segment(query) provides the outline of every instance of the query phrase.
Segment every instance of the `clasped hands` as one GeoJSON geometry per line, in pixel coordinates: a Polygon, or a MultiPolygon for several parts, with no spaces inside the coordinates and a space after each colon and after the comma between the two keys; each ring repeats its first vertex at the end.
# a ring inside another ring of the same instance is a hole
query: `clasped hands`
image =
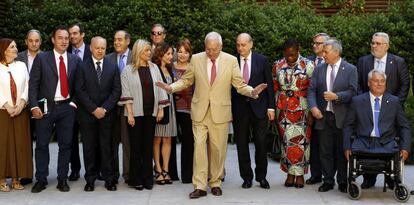
{"type": "Polygon", "coordinates": [[[92,113],[97,119],[101,119],[105,117],[106,111],[104,108],[100,107],[96,108],[92,113]]]}
{"type": "Polygon", "coordinates": [[[20,114],[24,108],[26,104],[27,103],[23,100],[21,100],[20,103],[14,106],[12,106],[7,103],[6,102],[3,106],[6,110],[10,116],[12,118],[20,114]]]}

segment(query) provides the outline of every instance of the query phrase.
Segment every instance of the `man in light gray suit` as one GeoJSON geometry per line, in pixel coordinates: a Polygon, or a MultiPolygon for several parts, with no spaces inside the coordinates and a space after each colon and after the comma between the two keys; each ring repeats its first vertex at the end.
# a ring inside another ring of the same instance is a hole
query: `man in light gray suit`
{"type": "MultiPolygon", "coordinates": [[[[130,153],[128,133],[126,117],[125,119],[124,114],[124,105],[120,105],[115,107],[116,118],[114,127],[113,132],[113,144],[112,148],[113,152],[112,156],[115,158],[112,161],[114,173],[115,173],[115,183],[117,183],[120,175],[119,168],[119,158],[118,153],[119,147],[119,143],[122,143],[123,157],[123,169],[122,176],[125,182],[128,183],[129,177],[129,159],[130,153]]],[[[131,62],[132,55],[131,51],[128,47],[130,43],[131,38],[129,33],[123,30],[118,30],[114,36],[114,47],[115,51],[109,54],[105,58],[109,58],[112,64],[118,65],[119,73],[123,73],[122,72],[125,66],[131,62]]]]}
{"type": "Polygon", "coordinates": [[[324,54],[325,62],[316,67],[311,79],[311,86],[308,90],[308,101],[312,114],[316,118],[315,127],[318,131],[320,156],[323,179],[323,183],[318,190],[320,192],[326,192],[334,188],[335,182],[334,178],[337,171],[337,180],[340,192],[346,192],[346,163],[343,150],[342,126],[352,98],[357,92],[358,80],[356,67],[350,64],[341,58],[342,48],[341,43],[333,38],[325,42],[323,50],[324,54]]]}
{"type": "Polygon", "coordinates": [[[41,52],[40,47],[42,43],[41,33],[37,30],[33,29],[28,31],[26,35],[25,42],[27,49],[23,51],[18,53],[18,55],[16,59],[17,61],[21,61],[25,63],[27,67],[29,74],[34,60],[37,54],[41,52]]]}

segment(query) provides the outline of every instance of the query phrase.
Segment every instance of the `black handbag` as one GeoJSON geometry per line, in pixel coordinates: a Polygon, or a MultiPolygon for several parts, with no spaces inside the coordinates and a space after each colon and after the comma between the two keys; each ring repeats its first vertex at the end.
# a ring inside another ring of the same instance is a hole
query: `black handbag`
{"type": "Polygon", "coordinates": [[[276,161],[280,161],[282,150],[281,152],[281,147],[282,141],[278,134],[277,129],[277,125],[275,124],[276,122],[272,121],[274,122],[270,122],[269,125],[266,137],[267,146],[268,156],[272,159],[276,161]]]}
{"type": "MultiPolygon", "coordinates": [[[[170,106],[167,106],[163,108],[164,114],[163,118],[159,121],[156,123],[159,124],[165,125],[169,123],[170,106]]],[[[159,68],[161,75],[162,78],[164,83],[167,83],[167,81],[165,77],[160,68],[159,68]]],[[[169,95],[167,93],[168,100],[170,101],[169,95]]]]}

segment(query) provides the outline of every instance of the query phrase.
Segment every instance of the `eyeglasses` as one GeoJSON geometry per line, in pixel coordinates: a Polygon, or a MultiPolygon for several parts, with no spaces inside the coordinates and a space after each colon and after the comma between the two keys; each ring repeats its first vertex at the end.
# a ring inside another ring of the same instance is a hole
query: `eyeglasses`
{"type": "Polygon", "coordinates": [[[312,45],[321,45],[325,42],[313,42],[312,45]]]}
{"type": "Polygon", "coordinates": [[[388,43],[373,42],[370,43],[372,47],[373,46],[375,45],[378,46],[383,45],[388,43]]]}
{"type": "Polygon", "coordinates": [[[165,34],[163,33],[165,32],[159,31],[158,32],[152,31],[151,34],[156,36],[161,35],[165,34]]]}

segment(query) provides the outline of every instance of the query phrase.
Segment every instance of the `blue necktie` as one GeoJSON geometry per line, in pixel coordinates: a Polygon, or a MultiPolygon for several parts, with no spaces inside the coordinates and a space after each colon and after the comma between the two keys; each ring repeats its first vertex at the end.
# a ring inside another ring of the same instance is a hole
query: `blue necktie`
{"type": "Polygon", "coordinates": [[[320,65],[321,64],[323,59],[321,57],[317,57],[317,65],[320,65]]]}
{"type": "Polygon", "coordinates": [[[375,98],[374,113],[374,129],[375,135],[376,137],[380,137],[379,122],[380,106],[379,102],[379,98],[377,97],[375,98]]]}
{"type": "Polygon", "coordinates": [[[123,60],[125,56],[126,55],[122,54],[119,59],[119,69],[121,74],[125,66],[125,64],[123,60]]]}
{"type": "Polygon", "coordinates": [[[97,69],[96,67],[98,82],[100,83],[102,73],[102,69],[100,65],[102,63],[98,61],[97,63],[96,61],[97,69]]]}

